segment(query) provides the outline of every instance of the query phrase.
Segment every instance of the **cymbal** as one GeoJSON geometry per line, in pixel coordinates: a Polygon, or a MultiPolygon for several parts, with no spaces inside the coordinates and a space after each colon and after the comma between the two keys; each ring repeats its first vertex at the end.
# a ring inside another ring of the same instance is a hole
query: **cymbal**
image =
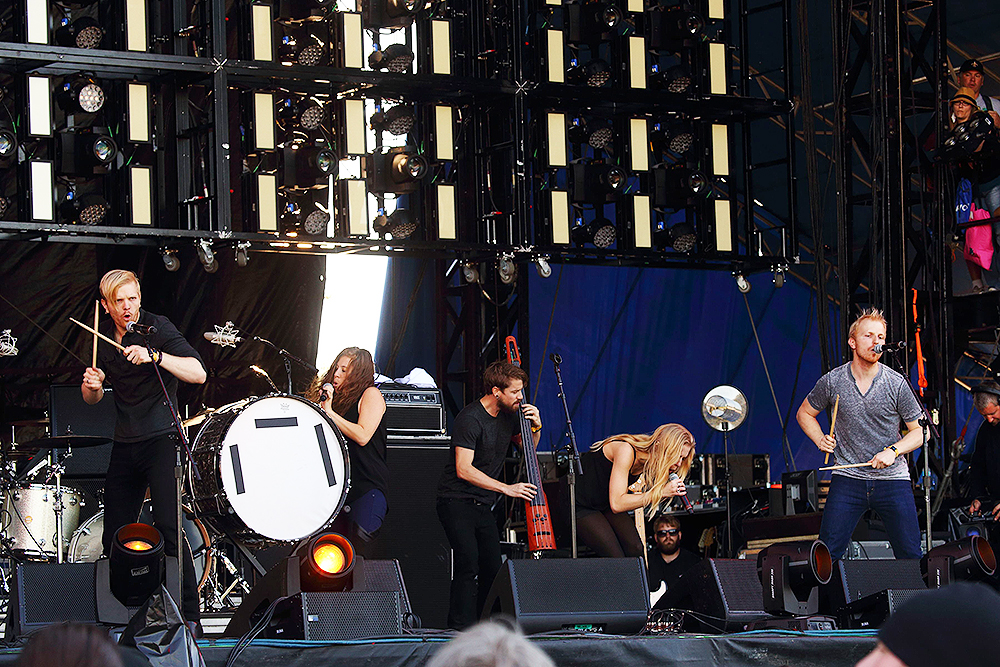
{"type": "Polygon", "coordinates": [[[41,449],[46,448],[65,449],[70,447],[77,448],[83,448],[99,446],[111,442],[109,438],[98,436],[72,435],[65,435],[63,436],[54,436],[36,439],[22,445],[25,449],[30,448],[41,449]]]}
{"type": "Polygon", "coordinates": [[[8,425],[18,427],[23,427],[36,426],[40,427],[44,426],[48,426],[50,422],[48,418],[39,418],[37,419],[32,419],[18,420],[7,422],[8,425]]]}
{"type": "Polygon", "coordinates": [[[181,422],[182,426],[186,428],[196,426],[204,422],[210,415],[217,410],[214,408],[205,408],[197,414],[181,422]]]}
{"type": "Polygon", "coordinates": [[[3,452],[3,456],[7,458],[27,458],[33,456],[38,450],[34,448],[29,448],[26,446],[18,445],[14,447],[6,447],[3,452]]]}

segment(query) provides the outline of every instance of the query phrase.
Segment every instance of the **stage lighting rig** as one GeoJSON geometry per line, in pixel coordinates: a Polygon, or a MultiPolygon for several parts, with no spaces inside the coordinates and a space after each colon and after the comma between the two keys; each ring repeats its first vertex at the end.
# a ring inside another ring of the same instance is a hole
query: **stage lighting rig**
{"type": "Polygon", "coordinates": [[[463,278],[466,283],[471,284],[479,283],[480,279],[480,275],[478,265],[478,263],[470,260],[467,260],[462,263],[461,269],[463,278]]]}
{"type": "Polygon", "coordinates": [[[665,67],[661,70],[657,68],[650,77],[649,86],[653,89],[675,94],[685,94],[693,92],[693,77],[689,68],[682,64],[665,67]]]}
{"type": "Polygon", "coordinates": [[[78,195],[71,190],[59,208],[60,215],[65,222],[73,224],[80,224],[90,226],[104,223],[110,211],[110,206],[103,196],[96,194],[86,194],[78,195]]]}
{"type": "Polygon", "coordinates": [[[294,65],[306,67],[312,67],[324,65],[328,62],[328,50],[327,45],[320,36],[303,27],[283,36],[277,50],[279,62],[285,65],[294,65]]]}
{"type": "Polygon", "coordinates": [[[648,22],[647,29],[648,40],[646,45],[650,50],[657,51],[665,50],[678,51],[693,44],[704,36],[706,22],[702,15],[682,6],[676,6],[668,8],[658,7],[645,13],[648,22]]]}
{"type": "Polygon", "coordinates": [[[283,188],[295,190],[301,189],[326,188],[329,184],[329,179],[337,175],[339,167],[339,158],[324,142],[314,143],[297,142],[284,145],[282,156],[283,188]]]}
{"type": "Polygon", "coordinates": [[[362,23],[367,29],[385,28],[402,28],[410,25],[424,4],[423,0],[361,0],[362,23]]]}
{"type": "Polygon", "coordinates": [[[122,527],[115,533],[109,557],[110,589],[112,593],[123,605],[135,607],[144,603],[160,586],[164,577],[164,544],[162,536],[156,528],[147,524],[133,523],[122,527]]]}
{"type": "Polygon", "coordinates": [[[693,251],[697,243],[697,238],[693,224],[686,222],[679,222],[672,224],[668,221],[657,223],[657,228],[653,235],[653,239],[658,248],[664,249],[668,247],[677,252],[688,254],[693,251]]]}
{"type": "Polygon", "coordinates": [[[368,62],[369,66],[374,70],[386,70],[393,73],[402,74],[408,73],[411,69],[414,58],[414,54],[410,48],[404,44],[399,43],[395,43],[388,46],[383,50],[377,49],[369,55],[368,62]]]}
{"type": "Polygon", "coordinates": [[[285,97],[278,102],[277,117],[283,123],[285,131],[293,131],[297,129],[306,132],[310,132],[320,129],[326,117],[325,108],[320,102],[312,98],[301,98],[285,97]]]}
{"type": "Polygon", "coordinates": [[[650,139],[654,152],[662,156],[669,155],[675,158],[690,159],[695,155],[694,149],[696,145],[697,139],[693,125],[689,122],[681,121],[673,122],[655,125],[653,130],[650,134],[650,139]]]}
{"type": "Polygon", "coordinates": [[[777,615],[806,615],[818,613],[819,604],[819,586],[828,584],[833,575],[833,561],[828,547],[820,540],[773,544],[761,550],[757,558],[757,568],[763,590],[763,607],[766,612],[777,615]]]}
{"type": "Polygon", "coordinates": [[[0,161],[5,161],[15,156],[17,149],[17,141],[16,134],[11,126],[4,122],[0,122],[0,161]]]}
{"type": "Polygon", "coordinates": [[[614,152],[613,147],[613,142],[615,138],[614,130],[610,122],[591,119],[576,118],[569,127],[567,137],[570,142],[579,145],[586,145],[595,150],[603,150],[610,154],[614,152]]]}
{"type": "Polygon", "coordinates": [[[66,113],[96,113],[103,108],[106,98],[103,88],[95,78],[87,76],[80,76],[70,81],[65,82],[62,89],[57,96],[57,102],[66,113]]]}
{"type": "Polygon", "coordinates": [[[384,238],[390,236],[394,239],[406,239],[410,237],[419,225],[413,217],[408,209],[398,208],[387,216],[384,213],[377,216],[373,224],[373,230],[384,238]]]}
{"type": "Polygon", "coordinates": [[[60,27],[56,29],[55,36],[57,43],[62,46],[84,49],[98,49],[106,32],[97,20],[89,16],[83,16],[71,21],[69,18],[62,19],[60,27]]]}
{"type": "Polygon", "coordinates": [[[564,6],[568,43],[595,45],[608,41],[622,34],[625,23],[625,18],[621,9],[609,2],[574,2],[564,6]]]}
{"type": "Polygon", "coordinates": [[[63,173],[76,176],[87,176],[109,173],[119,153],[117,146],[105,127],[91,127],[72,131],[64,131],[60,133],[61,160],[59,164],[63,173]]]}
{"type": "Polygon", "coordinates": [[[626,172],[619,167],[600,161],[582,159],[572,162],[571,167],[571,197],[573,202],[582,203],[604,204],[618,199],[624,191],[627,179],[626,172]]]}
{"type": "Polygon", "coordinates": [[[961,580],[986,580],[995,573],[997,564],[995,554],[988,540],[981,535],[973,535],[931,549],[921,560],[921,571],[928,588],[937,588],[961,580]]]}
{"type": "Polygon", "coordinates": [[[582,246],[589,243],[600,249],[607,249],[614,245],[617,235],[616,226],[608,219],[598,216],[588,223],[575,226],[571,231],[571,237],[577,245],[582,246]]]}
{"type": "Polygon", "coordinates": [[[660,164],[653,167],[653,208],[660,210],[675,210],[684,208],[692,204],[694,197],[709,195],[711,188],[707,178],[702,172],[679,165],[670,165],[660,164]]]}
{"type": "Polygon", "coordinates": [[[381,153],[372,153],[366,157],[366,177],[368,191],[375,194],[384,194],[388,193],[403,194],[414,192],[419,189],[421,180],[427,175],[429,168],[427,160],[410,147],[397,147],[381,153]]]}
{"type": "Polygon", "coordinates": [[[413,106],[409,104],[398,104],[385,111],[380,110],[373,114],[370,120],[371,130],[376,131],[386,131],[395,136],[403,136],[410,132],[415,122],[415,111],[413,106]]]}
{"type": "Polygon", "coordinates": [[[584,85],[595,88],[603,87],[613,80],[613,73],[610,65],[604,59],[593,59],[580,66],[575,59],[571,61],[571,66],[568,70],[566,76],[566,81],[571,84],[578,85],[584,85]]]}

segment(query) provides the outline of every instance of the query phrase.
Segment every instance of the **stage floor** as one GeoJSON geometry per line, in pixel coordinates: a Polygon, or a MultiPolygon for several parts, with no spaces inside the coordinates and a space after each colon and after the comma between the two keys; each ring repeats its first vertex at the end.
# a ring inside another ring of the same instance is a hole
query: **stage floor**
{"type": "MultiPolygon", "coordinates": [[[[550,656],[559,667],[628,667],[656,665],[682,665],[686,667],[735,666],[852,667],[875,646],[875,632],[849,631],[810,633],[762,631],[724,635],[700,635],[688,634],[628,637],[596,635],[566,636],[537,636],[530,638],[550,656]]],[[[341,642],[318,642],[257,640],[241,654],[235,664],[259,667],[314,667],[318,665],[363,665],[367,667],[416,667],[424,665],[432,654],[447,641],[449,634],[432,631],[403,637],[341,642]]],[[[206,664],[210,667],[223,667],[234,643],[229,640],[199,641],[206,664]]],[[[148,663],[132,648],[126,664],[140,666],[148,663]]],[[[16,659],[16,650],[0,652],[0,664],[12,664],[16,659]]]]}

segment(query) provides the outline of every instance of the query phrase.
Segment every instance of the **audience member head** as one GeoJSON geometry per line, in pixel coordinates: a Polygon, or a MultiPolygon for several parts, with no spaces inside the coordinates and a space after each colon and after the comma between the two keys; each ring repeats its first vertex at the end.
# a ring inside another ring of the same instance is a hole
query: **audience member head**
{"type": "Polygon", "coordinates": [[[972,388],[974,404],[975,409],[980,413],[988,424],[993,425],[1000,423],[1000,385],[991,380],[987,380],[972,388]]]}
{"type": "Polygon", "coordinates": [[[540,649],[529,641],[508,623],[493,621],[487,621],[479,624],[461,633],[434,654],[426,667],[555,667],[553,661],[540,649]]]}
{"type": "Polygon", "coordinates": [[[969,120],[973,112],[976,108],[976,96],[974,91],[968,87],[960,87],[953,96],[951,102],[951,111],[956,125],[969,120]]]}
{"type": "Polygon", "coordinates": [[[973,104],[975,104],[976,98],[984,83],[984,68],[980,61],[975,59],[968,59],[961,65],[958,78],[960,86],[972,89],[973,104]]]}
{"type": "Polygon", "coordinates": [[[996,664],[1000,649],[1000,594],[983,584],[961,582],[919,594],[905,603],[885,621],[879,632],[879,641],[875,649],[858,663],[856,667],[937,667],[960,664],[964,667],[983,667],[996,664]]]}
{"type": "Polygon", "coordinates": [[[110,639],[106,631],[97,626],[78,623],[63,623],[47,626],[32,635],[27,645],[20,654],[17,664],[21,667],[123,667],[123,661],[117,645],[110,639]]]}

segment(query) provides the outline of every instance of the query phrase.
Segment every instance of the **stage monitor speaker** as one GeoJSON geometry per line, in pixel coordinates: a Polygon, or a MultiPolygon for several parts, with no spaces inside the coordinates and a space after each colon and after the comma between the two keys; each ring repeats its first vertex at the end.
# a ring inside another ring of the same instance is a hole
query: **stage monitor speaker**
{"type": "Polygon", "coordinates": [[[452,563],[451,548],[435,511],[438,480],[451,454],[450,441],[446,439],[399,439],[389,436],[387,458],[390,474],[388,500],[389,509],[377,538],[371,545],[356,545],[361,553],[374,558],[398,560],[410,594],[414,612],[424,628],[446,628],[452,563]]]}
{"type": "Polygon", "coordinates": [[[893,589],[889,588],[875,593],[854,601],[845,606],[841,611],[840,618],[840,627],[846,629],[875,629],[881,626],[884,621],[902,605],[919,594],[926,593],[928,589],[893,589]]]}
{"type": "Polygon", "coordinates": [[[848,604],[887,589],[913,590],[926,588],[920,569],[920,561],[913,559],[899,559],[881,560],[840,560],[835,563],[833,576],[829,584],[821,588],[821,613],[837,614],[841,608],[848,604]]]}
{"type": "MultiPolygon", "coordinates": [[[[50,415],[51,435],[56,436],[74,435],[103,437],[111,440],[114,436],[116,421],[116,412],[113,389],[106,386],[103,399],[95,405],[89,405],[83,401],[79,383],[75,384],[55,384],[50,386],[50,415]]],[[[64,478],[105,478],[111,454],[112,442],[94,447],[76,448],[65,463],[64,478]]]]}
{"type": "Polygon", "coordinates": [[[506,560],[494,581],[483,610],[484,619],[499,612],[515,618],[525,632],[529,634],[566,628],[586,628],[613,634],[634,634],[645,628],[649,607],[649,597],[644,562],[638,558],[599,558],[583,559],[506,560]]]}
{"type": "Polygon", "coordinates": [[[98,620],[95,598],[95,563],[58,564],[52,563],[20,563],[14,568],[11,584],[5,639],[9,641],[48,625],[68,621],[94,623],[98,620]]]}
{"type": "Polygon", "coordinates": [[[692,617],[696,622],[688,629],[712,632],[727,632],[743,630],[748,623],[771,617],[763,608],[763,592],[757,571],[756,560],[732,559],[705,559],[686,572],[675,585],[664,594],[656,604],[656,609],[680,609],[695,612],[692,617]]]}

